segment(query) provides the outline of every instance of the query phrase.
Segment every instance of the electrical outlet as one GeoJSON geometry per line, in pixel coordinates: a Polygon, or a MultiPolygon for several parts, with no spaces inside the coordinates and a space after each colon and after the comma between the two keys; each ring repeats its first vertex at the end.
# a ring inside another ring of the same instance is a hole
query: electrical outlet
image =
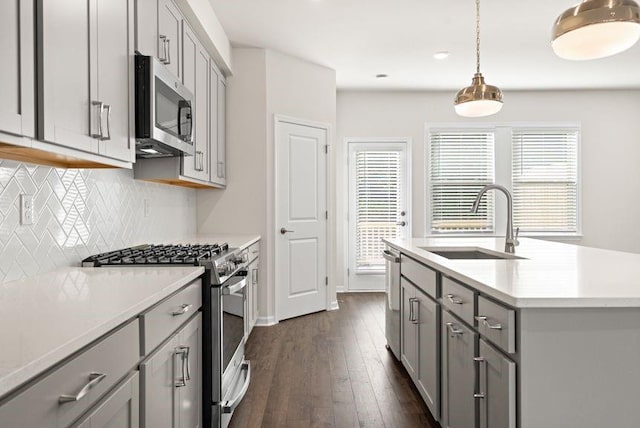
{"type": "Polygon", "coordinates": [[[144,198],[143,201],[143,216],[144,218],[148,218],[150,213],[149,200],[148,198],[144,198]]]}
{"type": "Polygon", "coordinates": [[[34,199],[33,195],[25,194],[20,194],[20,221],[21,225],[32,225],[34,221],[34,199]]]}

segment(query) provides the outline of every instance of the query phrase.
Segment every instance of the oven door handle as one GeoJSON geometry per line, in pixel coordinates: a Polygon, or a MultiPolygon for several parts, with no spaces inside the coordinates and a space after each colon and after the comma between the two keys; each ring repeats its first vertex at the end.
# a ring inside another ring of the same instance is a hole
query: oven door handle
{"type": "Polygon", "coordinates": [[[239,371],[246,371],[246,376],[242,386],[239,391],[237,395],[231,400],[221,403],[222,413],[225,414],[229,414],[233,413],[236,408],[240,403],[244,397],[248,389],[250,382],[250,378],[251,370],[249,361],[243,361],[239,371]]]}
{"type": "MultiPolygon", "coordinates": [[[[233,278],[242,278],[241,279],[229,285],[224,286],[222,291],[224,295],[234,294],[235,293],[241,290],[247,286],[247,276],[238,276],[233,278]]],[[[229,281],[233,281],[233,279],[232,280],[229,281]]]]}

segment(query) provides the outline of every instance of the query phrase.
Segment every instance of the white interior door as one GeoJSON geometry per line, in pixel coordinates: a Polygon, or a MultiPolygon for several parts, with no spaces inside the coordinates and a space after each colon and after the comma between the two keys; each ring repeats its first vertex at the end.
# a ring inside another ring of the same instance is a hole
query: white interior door
{"type": "Polygon", "coordinates": [[[347,290],[352,291],[383,291],[385,287],[384,278],[385,262],[382,255],[384,249],[383,238],[404,238],[410,236],[410,216],[408,176],[408,141],[387,141],[385,142],[348,142],[349,191],[348,236],[348,273],[347,290]]]}
{"type": "Polygon", "coordinates": [[[326,201],[327,129],[276,119],[276,251],[275,255],[276,277],[277,317],[281,320],[327,309],[327,261],[326,246],[327,226],[326,201]]]}

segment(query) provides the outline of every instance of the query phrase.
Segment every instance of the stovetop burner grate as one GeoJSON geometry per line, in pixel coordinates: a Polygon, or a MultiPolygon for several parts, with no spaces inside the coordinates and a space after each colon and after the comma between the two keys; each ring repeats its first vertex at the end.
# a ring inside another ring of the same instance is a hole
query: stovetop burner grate
{"type": "Polygon", "coordinates": [[[228,243],[223,244],[151,245],[146,244],[139,246],[95,255],[83,260],[83,265],[96,267],[108,265],[155,265],[170,264],[199,265],[203,262],[214,258],[219,255],[228,251],[229,247],[228,243]]]}

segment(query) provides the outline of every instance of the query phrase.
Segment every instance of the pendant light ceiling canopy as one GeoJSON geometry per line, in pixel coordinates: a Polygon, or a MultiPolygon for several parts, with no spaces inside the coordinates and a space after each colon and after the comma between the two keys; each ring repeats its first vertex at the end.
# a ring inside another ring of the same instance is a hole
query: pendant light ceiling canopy
{"type": "Polygon", "coordinates": [[[486,84],[480,70],[480,0],[476,0],[476,72],[472,80],[471,86],[465,87],[458,92],[455,99],[455,110],[458,115],[466,117],[480,117],[492,115],[500,111],[503,104],[503,96],[501,90],[495,86],[486,84]]]}
{"type": "Polygon", "coordinates": [[[601,58],[617,54],[631,48],[640,38],[640,8],[634,0],[585,0],[585,1],[569,9],[559,16],[553,27],[552,48],[559,57],[571,60],[587,60],[601,58]]]}

